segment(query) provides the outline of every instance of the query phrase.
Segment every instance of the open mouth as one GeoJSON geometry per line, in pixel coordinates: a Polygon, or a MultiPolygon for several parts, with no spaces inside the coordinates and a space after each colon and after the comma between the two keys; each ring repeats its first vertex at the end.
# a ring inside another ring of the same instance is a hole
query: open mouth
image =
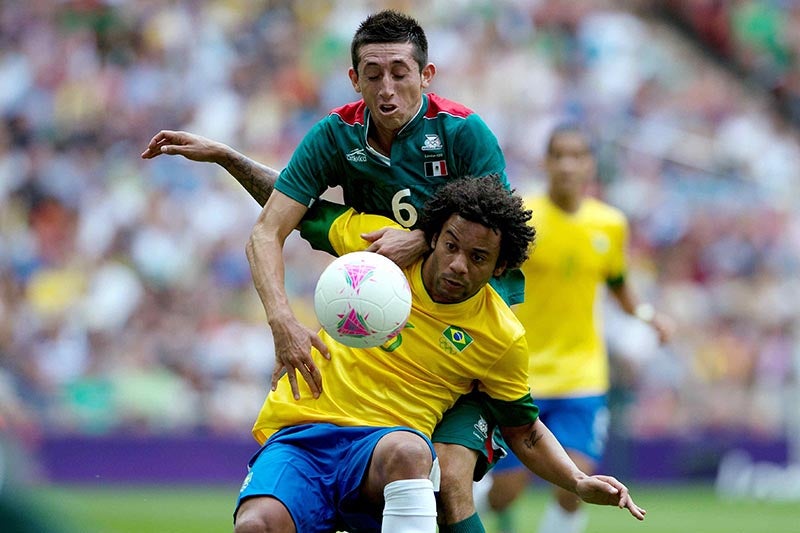
{"type": "Polygon", "coordinates": [[[395,105],[384,104],[379,106],[379,110],[383,113],[385,114],[389,114],[397,110],[397,106],[395,105]]]}

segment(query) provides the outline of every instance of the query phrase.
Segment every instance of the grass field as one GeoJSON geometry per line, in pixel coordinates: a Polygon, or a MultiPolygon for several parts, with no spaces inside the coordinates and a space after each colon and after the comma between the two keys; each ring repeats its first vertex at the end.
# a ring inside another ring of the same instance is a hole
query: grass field
{"type": "MultiPolygon", "coordinates": [[[[231,510],[237,487],[188,488],[142,487],[129,488],[60,486],[37,488],[36,508],[67,533],[204,533],[232,531],[231,510]]],[[[646,519],[642,524],[619,509],[591,506],[588,533],[612,532],[665,533],[681,532],[714,533],[787,533],[800,531],[800,503],[777,503],[750,501],[719,501],[709,486],[674,487],[643,487],[632,487],[636,500],[649,511],[646,519]]],[[[519,533],[533,533],[547,495],[543,489],[536,488],[530,491],[517,511],[516,520],[519,533]]],[[[494,532],[494,520],[490,517],[485,519],[488,532],[494,532]]]]}

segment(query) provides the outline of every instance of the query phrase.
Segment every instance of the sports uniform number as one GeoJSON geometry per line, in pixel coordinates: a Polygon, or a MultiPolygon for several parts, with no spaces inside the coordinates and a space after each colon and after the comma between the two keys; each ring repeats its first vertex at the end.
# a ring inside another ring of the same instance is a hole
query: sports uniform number
{"type": "Polygon", "coordinates": [[[404,189],[397,192],[392,199],[391,205],[393,214],[396,221],[405,227],[411,227],[417,222],[418,216],[417,210],[413,204],[402,201],[406,198],[411,196],[411,192],[410,189],[404,189]]]}

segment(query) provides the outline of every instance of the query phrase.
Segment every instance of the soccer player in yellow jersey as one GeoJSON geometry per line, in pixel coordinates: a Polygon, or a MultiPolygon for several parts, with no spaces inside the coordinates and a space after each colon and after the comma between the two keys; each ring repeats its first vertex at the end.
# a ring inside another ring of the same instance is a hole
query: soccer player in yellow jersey
{"type": "MultiPolygon", "coordinates": [[[[439,189],[423,209],[421,226],[431,250],[404,270],[412,290],[412,309],[408,325],[399,336],[381,347],[366,349],[348,348],[320,332],[331,353],[329,360],[312,348],[312,358],[325,377],[325,389],[314,399],[305,383],[300,399],[295,399],[288,378],[281,378],[276,389],[268,394],[252,432],[263,446],[251,460],[235,512],[235,531],[329,532],[338,530],[359,531],[436,532],[435,476],[436,462],[430,435],[446,410],[476,385],[487,400],[513,451],[532,471],[589,502],[620,506],[641,520],[645,512],[635,505],[623,484],[609,476],[586,476],[574,464],[541,421],[528,390],[528,353],[523,326],[487,281],[525,260],[534,232],[520,198],[510,193],[495,176],[454,180],[439,189]]],[[[330,245],[339,255],[369,246],[360,235],[390,225],[389,219],[344,209],[330,229],[330,245]]]]}
{"type": "MultiPolygon", "coordinates": [[[[530,257],[522,267],[526,281],[524,302],[513,309],[525,327],[529,353],[529,382],[532,396],[540,409],[541,417],[580,468],[586,472],[594,472],[603,452],[608,422],[606,395],[609,385],[608,361],[604,344],[598,294],[605,285],[625,312],[637,316],[654,327],[662,342],[667,340],[671,327],[667,318],[656,313],[649,304],[638,304],[626,280],[626,250],[628,227],[624,214],[617,209],[586,195],[586,187],[595,174],[595,161],[588,138],[578,126],[569,124],[556,128],[549,139],[545,161],[549,181],[546,194],[526,199],[526,207],[532,210],[538,240],[530,257]]],[[[492,486],[488,495],[489,507],[501,513],[501,529],[508,529],[510,516],[502,514],[530,482],[530,471],[512,455],[498,462],[492,473],[492,486]]],[[[557,487],[554,501],[547,507],[538,533],[577,533],[585,528],[585,513],[579,509],[580,499],[557,487]]]]}

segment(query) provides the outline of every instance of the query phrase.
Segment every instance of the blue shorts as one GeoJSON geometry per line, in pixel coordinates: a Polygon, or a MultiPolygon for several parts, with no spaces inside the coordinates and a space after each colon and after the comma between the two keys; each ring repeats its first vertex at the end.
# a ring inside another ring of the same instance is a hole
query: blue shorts
{"type": "Polygon", "coordinates": [[[435,459],[435,453],[430,440],[418,431],[404,427],[342,427],[330,424],[316,423],[285,428],[275,433],[250,460],[247,475],[242,485],[236,507],[237,511],[244,499],[256,496],[271,496],[281,501],[291,514],[297,531],[314,532],[381,530],[381,510],[372,508],[360,499],[360,486],[366,474],[375,446],[382,437],[394,431],[408,431],[417,434],[427,442],[435,459]]]}
{"type": "MultiPolygon", "coordinates": [[[[574,398],[540,399],[534,399],[540,410],[540,419],[551,431],[565,449],[582,453],[597,463],[601,460],[607,439],[609,418],[606,395],[574,398]]],[[[499,461],[493,469],[497,472],[526,468],[512,452],[507,457],[499,461]]]]}

